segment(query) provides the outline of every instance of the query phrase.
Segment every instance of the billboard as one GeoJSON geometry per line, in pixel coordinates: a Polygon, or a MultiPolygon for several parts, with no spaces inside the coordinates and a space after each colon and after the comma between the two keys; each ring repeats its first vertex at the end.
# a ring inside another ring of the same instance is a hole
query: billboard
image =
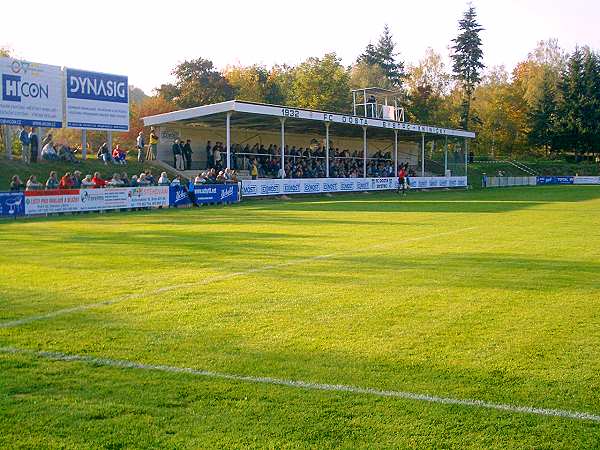
{"type": "Polygon", "coordinates": [[[16,126],[20,125],[58,128],[62,127],[63,115],[62,71],[60,67],[36,63],[5,57],[0,57],[0,124],[16,126]]]}
{"type": "MultiPolygon", "coordinates": [[[[302,194],[344,192],[355,192],[375,190],[392,190],[397,188],[398,179],[394,177],[386,177],[382,178],[325,178],[303,179],[276,179],[242,180],[242,196],[261,196],[291,194],[302,194]]],[[[410,188],[426,189],[444,187],[467,187],[467,177],[410,177],[410,188]]]]}
{"type": "Polygon", "coordinates": [[[66,98],[66,112],[67,128],[108,130],[117,131],[129,131],[129,92],[127,76],[116,75],[66,68],[65,84],[66,98]]]}

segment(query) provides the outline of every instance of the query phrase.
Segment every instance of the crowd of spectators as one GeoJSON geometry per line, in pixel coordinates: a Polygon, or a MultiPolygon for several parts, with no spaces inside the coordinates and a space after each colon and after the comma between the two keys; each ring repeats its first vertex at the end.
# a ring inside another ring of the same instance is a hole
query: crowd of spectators
{"type": "MultiPolygon", "coordinates": [[[[267,145],[256,143],[252,145],[231,144],[231,159],[233,168],[239,170],[247,170],[253,178],[288,178],[317,178],[326,176],[326,151],[324,147],[314,143],[308,147],[285,146],[285,166],[281,168],[281,147],[275,144],[267,145]]],[[[333,178],[354,178],[363,176],[363,151],[351,151],[347,149],[330,148],[329,155],[329,176],[333,178]]],[[[366,169],[368,177],[388,177],[395,176],[394,163],[390,152],[377,151],[368,158],[366,169]]],[[[217,142],[213,145],[209,140],[206,149],[207,168],[213,168],[218,171],[224,167],[224,156],[225,150],[222,142],[217,142]]]]}
{"type": "Polygon", "coordinates": [[[184,180],[181,177],[177,176],[170,180],[164,171],[157,180],[149,169],[139,174],[134,174],[130,176],[125,172],[121,173],[115,172],[111,177],[103,178],[100,172],[83,176],[80,171],[76,170],[72,172],[66,172],[63,176],[59,178],[56,171],[51,171],[45,183],[40,182],[35,175],[31,175],[24,183],[17,174],[11,178],[10,189],[11,192],[31,191],[38,190],[73,189],[111,188],[120,187],[161,186],[169,185],[184,184],[184,180]]]}

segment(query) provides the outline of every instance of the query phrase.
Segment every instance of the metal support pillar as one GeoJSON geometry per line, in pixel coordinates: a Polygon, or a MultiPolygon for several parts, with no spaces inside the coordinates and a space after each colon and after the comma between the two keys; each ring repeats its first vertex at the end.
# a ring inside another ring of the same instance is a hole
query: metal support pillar
{"type": "Polygon", "coordinates": [[[367,176],[367,126],[363,126],[363,177],[366,178],[367,176]]]}
{"type": "Polygon", "coordinates": [[[446,176],[448,169],[448,138],[449,137],[445,136],[445,141],[444,160],[444,176],[446,176]]]}
{"type": "Polygon", "coordinates": [[[227,169],[231,169],[231,118],[232,112],[227,112],[226,119],[226,167],[227,169]]]}
{"type": "MultiPolygon", "coordinates": [[[[468,166],[468,139],[466,138],[464,138],[464,156],[465,172],[464,176],[467,177],[468,171],[467,172],[468,166]]],[[[467,183],[468,185],[468,181],[467,179],[467,183]]]]}
{"type": "Polygon", "coordinates": [[[87,154],[87,130],[83,129],[82,131],[81,129],[81,154],[82,160],[86,160],[87,154]]]}
{"type": "Polygon", "coordinates": [[[280,166],[281,170],[281,179],[285,178],[285,118],[280,118],[281,124],[281,162],[280,166]]]}
{"type": "Polygon", "coordinates": [[[424,177],[425,175],[425,135],[426,134],[422,133],[422,137],[421,154],[421,176],[424,177]]]}
{"type": "Polygon", "coordinates": [[[330,175],[329,172],[329,149],[330,151],[329,144],[329,132],[330,124],[329,122],[325,122],[326,134],[326,143],[325,147],[326,153],[326,176],[328,179],[330,175]]]}
{"type": "Polygon", "coordinates": [[[398,130],[394,130],[394,175],[392,176],[396,177],[398,173],[398,130]]]}

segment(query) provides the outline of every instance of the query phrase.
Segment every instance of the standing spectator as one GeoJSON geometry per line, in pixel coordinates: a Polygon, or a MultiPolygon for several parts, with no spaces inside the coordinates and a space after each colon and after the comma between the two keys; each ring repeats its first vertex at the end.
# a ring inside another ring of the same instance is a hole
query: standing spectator
{"type": "Polygon", "coordinates": [[[150,185],[154,185],[156,184],[156,180],[154,176],[152,174],[151,169],[150,171],[149,169],[144,172],[145,178],[150,185]]]}
{"type": "Polygon", "coordinates": [[[206,158],[207,164],[206,168],[209,169],[211,168],[213,162],[212,159],[212,148],[211,141],[209,141],[207,142],[206,151],[206,158]]]}
{"type": "Polygon", "coordinates": [[[252,162],[252,165],[250,173],[251,174],[252,180],[256,180],[258,177],[258,173],[257,162],[255,158],[252,162]]]}
{"type": "Polygon", "coordinates": [[[106,181],[102,179],[102,178],[99,172],[95,172],[94,176],[92,179],[93,184],[94,182],[94,187],[97,188],[102,188],[106,186],[106,181]]]}
{"type": "Polygon", "coordinates": [[[21,144],[22,157],[22,161],[27,164],[30,162],[30,146],[29,135],[25,128],[21,127],[19,135],[19,139],[21,144]]]}
{"type": "Polygon", "coordinates": [[[143,133],[144,132],[140,131],[137,137],[136,142],[136,147],[138,151],[137,159],[139,163],[144,162],[144,151],[145,143],[143,133]]]}
{"type": "Polygon", "coordinates": [[[184,170],[183,158],[182,151],[182,147],[180,143],[179,139],[175,139],[175,140],[172,146],[173,157],[174,163],[174,167],[178,170],[184,170]]]}
{"type": "Polygon", "coordinates": [[[220,169],[221,165],[221,149],[220,145],[215,145],[214,149],[213,150],[213,158],[214,168],[218,170],[220,169]]]}
{"type": "Polygon", "coordinates": [[[73,187],[73,183],[70,172],[67,172],[60,180],[58,188],[61,189],[72,189],[73,187]]]}
{"type": "Polygon", "coordinates": [[[57,178],[57,174],[55,171],[51,171],[49,175],[49,177],[46,183],[46,190],[58,189],[59,185],[59,181],[57,178]]]}
{"type": "Polygon", "coordinates": [[[30,133],[29,132],[30,152],[31,162],[35,163],[37,162],[39,146],[39,140],[34,128],[32,126],[30,133]]]}
{"type": "Polygon", "coordinates": [[[158,135],[156,133],[154,127],[151,127],[149,138],[149,145],[148,160],[156,160],[157,158],[157,145],[159,141],[158,135]]]}
{"type": "Polygon", "coordinates": [[[191,170],[192,158],[193,151],[192,151],[190,139],[187,139],[185,144],[183,148],[183,154],[185,161],[185,166],[186,170],[191,170]]]}
{"type": "Polygon", "coordinates": [[[21,181],[19,176],[18,175],[14,175],[11,179],[10,188],[10,192],[20,192],[24,190],[26,188],[25,184],[21,181]]]}
{"type": "Polygon", "coordinates": [[[37,179],[35,175],[31,175],[28,180],[26,186],[26,191],[39,190],[43,188],[43,185],[37,181],[37,179]]]}

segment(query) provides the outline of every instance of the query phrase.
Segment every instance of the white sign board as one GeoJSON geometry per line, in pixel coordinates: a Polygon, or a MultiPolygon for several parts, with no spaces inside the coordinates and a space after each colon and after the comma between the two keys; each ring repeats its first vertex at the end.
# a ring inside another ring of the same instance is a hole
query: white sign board
{"type": "MultiPolygon", "coordinates": [[[[242,196],[257,196],[322,193],[339,192],[355,192],[375,190],[390,190],[397,189],[398,179],[394,177],[387,177],[383,178],[325,178],[303,179],[276,179],[242,180],[242,196]]],[[[410,177],[411,188],[425,189],[434,188],[467,187],[467,177],[410,177]]]]}
{"type": "Polygon", "coordinates": [[[129,95],[128,80],[126,76],[106,74],[66,68],[65,72],[66,104],[66,111],[67,127],[82,129],[95,129],[119,131],[129,131],[129,95]]]}
{"type": "Polygon", "coordinates": [[[62,71],[60,67],[36,63],[0,56],[0,124],[9,125],[22,125],[58,128],[62,127],[63,115],[62,71]]]}

